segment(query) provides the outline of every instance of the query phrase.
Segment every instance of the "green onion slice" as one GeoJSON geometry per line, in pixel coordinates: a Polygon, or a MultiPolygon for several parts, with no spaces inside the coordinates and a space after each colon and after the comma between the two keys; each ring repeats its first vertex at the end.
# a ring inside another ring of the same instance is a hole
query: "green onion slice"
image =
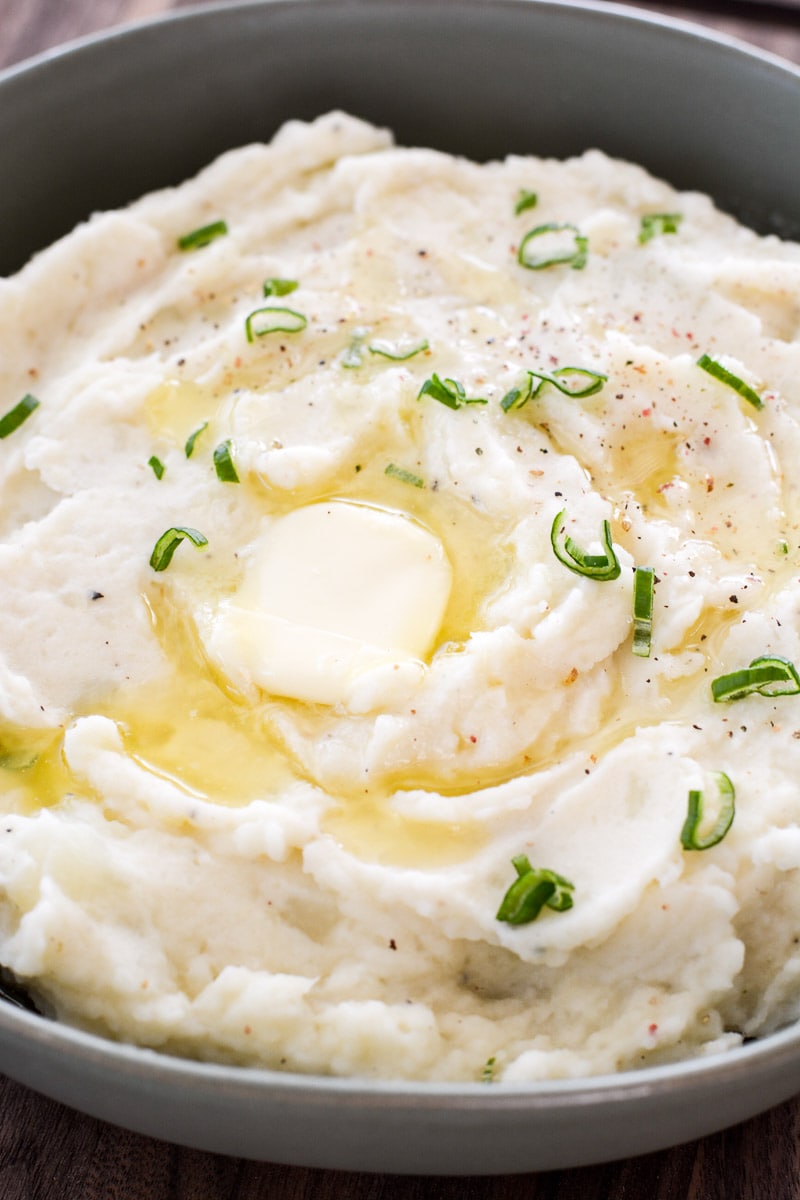
{"type": "Polygon", "coordinates": [[[711,685],[712,695],[715,702],[723,702],[734,701],[755,693],[768,697],[784,695],[792,695],[800,693],[800,675],[792,662],[779,656],[762,656],[753,660],[749,666],[716,678],[711,685]]]}
{"type": "Polygon", "coordinates": [[[205,246],[215,239],[228,233],[228,226],[224,220],[217,220],[194,230],[178,238],[177,243],[180,250],[185,251],[197,249],[205,246]]]}
{"type": "Polygon", "coordinates": [[[29,392],[11,409],[0,419],[0,439],[3,439],[19,428],[39,405],[40,401],[29,392]]]}
{"type": "Polygon", "coordinates": [[[208,544],[208,540],[202,533],[195,529],[187,527],[173,527],[165,531],[157,541],[150,558],[150,565],[154,571],[161,572],[169,566],[175,551],[184,539],[188,539],[196,548],[202,548],[208,544]]]}
{"type": "Polygon", "coordinates": [[[697,361],[697,365],[713,377],[734,390],[756,409],[764,408],[764,402],[760,395],[752,388],[737,376],[705,353],[697,361]]]}
{"type": "Polygon", "coordinates": [[[375,341],[368,346],[369,354],[378,355],[394,361],[407,361],[416,355],[429,349],[429,344],[427,340],[423,340],[406,349],[394,344],[382,341],[375,341]]]}
{"type": "Polygon", "coordinates": [[[555,370],[549,375],[533,371],[529,373],[540,378],[543,383],[551,383],[563,394],[577,398],[582,398],[590,396],[600,391],[608,379],[607,375],[580,367],[566,366],[555,370]]]}
{"type": "Polygon", "coordinates": [[[568,265],[575,269],[581,269],[585,267],[588,255],[588,238],[582,235],[574,225],[568,224],[548,223],[536,227],[527,233],[520,244],[517,257],[520,265],[530,270],[538,270],[557,265],[568,265]]]}
{"type": "Polygon", "coordinates": [[[222,482],[236,483],[240,482],[232,456],[231,449],[231,440],[227,439],[216,447],[213,453],[213,460],[217,476],[222,482]]]}
{"type": "Polygon", "coordinates": [[[520,189],[514,207],[514,214],[517,215],[536,207],[538,203],[538,193],[525,189],[520,189]]]}
{"type": "Polygon", "coordinates": [[[601,539],[605,553],[601,555],[588,554],[577,545],[569,535],[565,535],[563,524],[567,509],[563,509],[556,515],[551,528],[551,544],[556,557],[574,573],[599,581],[608,581],[616,579],[620,575],[621,569],[612,545],[609,520],[604,520],[602,528],[601,539]]]}
{"type": "Polygon", "coordinates": [[[509,390],[501,400],[501,409],[505,412],[513,411],[521,408],[531,399],[532,393],[532,380],[529,373],[527,386],[515,387],[509,390]]]}
{"type": "Polygon", "coordinates": [[[683,217],[682,213],[653,213],[642,215],[638,240],[642,244],[649,242],[654,237],[667,234],[673,234],[677,233],[683,217]]]}
{"type": "Polygon", "coordinates": [[[273,306],[267,306],[256,309],[248,315],[245,321],[245,331],[248,342],[253,343],[256,338],[274,332],[298,333],[307,327],[307,318],[303,314],[289,308],[273,306]]]}
{"type": "Polygon", "coordinates": [[[194,451],[196,442],[208,426],[208,420],[190,434],[185,444],[185,455],[187,459],[191,457],[194,451]]]}
{"type": "Polygon", "coordinates": [[[421,477],[410,471],[393,463],[389,463],[385,469],[385,475],[392,477],[400,481],[419,488],[424,488],[424,481],[421,477]]]}
{"type": "Polygon", "coordinates": [[[633,643],[633,654],[642,657],[649,657],[651,649],[655,568],[637,566],[634,571],[633,598],[633,618],[634,622],[633,643]]]}
{"type": "Polygon", "coordinates": [[[347,369],[355,369],[363,366],[363,350],[365,338],[367,337],[369,330],[362,327],[357,327],[353,331],[350,343],[348,347],[342,356],[341,361],[342,366],[347,369]]]}
{"type": "Polygon", "coordinates": [[[735,794],[733,784],[727,775],[722,772],[715,772],[714,776],[717,786],[719,802],[719,812],[713,827],[704,835],[698,832],[704,816],[704,799],[703,792],[698,790],[690,790],[688,796],[688,813],[680,834],[682,846],[688,850],[706,850],[719,843],[727,833],[731,826],[735,815],[735,794]]]}
{"type": "Polygon", "coordinates": [[[150,466],[158,480],[162,479],[166,469],[164,465],[159,458],[152,455],[148,461],[148,466],[150,466]]]}
{"type": "Polygon", "coordinates": [[[41,755],[29,749],[5,750],[0,748],[0,768],[14,772],[23,772],[35,765],[41,755]]]}
{"type": "Polygon", "coordinates": [[[501,408],[506,412],[520,410],[528,401],[538,398],[546,384],[552,385],[562,394],[575,398],[584,398],[595,394],[601,390],[608,379],[607,375],[583,367],[566,366],[550,372],[544,372],[531,369],[528,373],[528,385],[511,389],[501,400],[501,408]],[[538,381],[534,387],[534,380],[538,381]]]}
{"type": "Polygon", "coordinates": [[[493,1082],[494,1078],[496,1063],[496,1056],[491,1056],[486,1061],[483,1067],[481,1077],[481,1081],[488,1084],[493,1082]]]}
{"type": "Polygon", "coordinates": [[[455,410],[469,404],[487,404],[487,399],[478,397],[468,398],[461,382],[448,378],[443,380],[436,374],[434,374],[424,382],[418,394],[417,399],[421,399],[424,395],[428,395],[448,407],[455,410]]]}
{"type": "Polygon", "coordinates": [[[274,296],[283,296],[291,293],[299,287],[298,281],[276,277],[267,278],[263,283],[263,293],[264,297],[274,296]]]}
{"type": "Polygon", "coordinates": [[[560,913],[573,907],[572,893],[574,885],[557,873],[547,869],[532,867],[526,855],[520,854],[511,860],[518,877],[507,890],[496,914],[496,919],[514,925],[526,924],[535,920],[545,906],[560,913]]]}

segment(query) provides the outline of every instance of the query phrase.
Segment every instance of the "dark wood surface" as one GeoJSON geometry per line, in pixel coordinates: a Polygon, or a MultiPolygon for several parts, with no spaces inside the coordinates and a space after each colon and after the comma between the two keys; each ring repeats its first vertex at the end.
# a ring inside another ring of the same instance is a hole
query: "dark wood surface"
{"type": "MultiPolygon", "coordinates": [[[[133,1134],[76,1113],[0,1076],[0,1200],[313,1200],[559,1200],[800,1200],[800,1098],[726,1132],[664,1152],[603,1166],[523,1176],[451,1178],[398,1177],[311,1170],[243,1161],[189,1150],[133,1134]]],[[[178,0],[0,0],[0,66],[5,66],[79,36],[189,5],[178,0]]],[[[785,0],[780,4],[736,2],[725,4],[708,1],[694,6],[658,3],[640,6],[703,23],[800,63],[800,0],[785,0]]]]}

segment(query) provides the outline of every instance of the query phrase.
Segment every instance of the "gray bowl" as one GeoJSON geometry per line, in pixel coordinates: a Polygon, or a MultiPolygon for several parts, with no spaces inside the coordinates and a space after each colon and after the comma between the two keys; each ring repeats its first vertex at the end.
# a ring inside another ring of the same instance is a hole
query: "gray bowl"
{"type": "MultiPolygon", "coordinates": [[[[486,160],[515,151],[563,157],[593,146],[635,161],[681,188],[701,189],[756,230],[800,238],[800,69],[689,27],[610,6],[519,0],[260,0],[185,12],[57,51],[0,76],[0,265],[6,274],[93,210],[119,205],[155,187],[179,181],[231,146],[269,137],[284,120],[340,107],[394,129],[401,143],[428,145],[486,160]]],[[[800,1033],[795,1027],[724,1056],[611,1077],[530,1085],[412,1085],[296,1076],[183,1061],[77,1032],[0,1002],[0,1069],[55,1099],[140,1132],[217,1152],[319,1167],[403,1173],[491,1174],[573,1166],[651,1151],[718,1130],[788,1098],[800,1089],[800,1033]]]]}

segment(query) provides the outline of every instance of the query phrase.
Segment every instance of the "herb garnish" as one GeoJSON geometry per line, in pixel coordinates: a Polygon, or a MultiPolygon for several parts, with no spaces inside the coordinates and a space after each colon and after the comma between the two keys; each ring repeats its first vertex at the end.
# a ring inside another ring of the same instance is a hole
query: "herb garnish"
{"type": "Polygon", "coordinates": [[[154,571],[161,572],[169,566],[175,551],[184,539],[188,539],[196,548],[202,548],[208,544],[208,539],[198,530],[188,527],[172,527],[163,533],[156,543],[150,558],[150,565],[154,571]]]}
{"type": "Polygon", "coordinates": [[[556,516],[551,527],[551,544],[556,557],[573,572],[582,576],[600,581],[608,581],[616,579],[620,574],[621,569],[612,545],[609,520],[603,520],[601,540],[605,553],[601,555],[588,554],[568,535],[564,536],[562,545],[561,537],[564,533],[564,519],[566,515],[566,509],[562,509],[556,516]]]}
{"type": "Polygon", "coordinates": [[[274,296],[283,296],[291,293],[299,287],[298,281],[276,277],[267,278],[263,283],[263,293],[264,297],[274,296]]]}
{"type": "Polygon", "coordinates": [[[423,340],[404,351],[398,346],[382,341],[373,342],[368,346],[369,354],[378,355],[394,361],[406,361],[429,348],[428,340],[423,340]]]}
{"type": "Polygon", "coordinates": [[[518,877],[507,890],[496,915],[496,919],[514,925],[526,924],[535,920],[545,906],[561,913],[573,907],[572,892],[575,886],[560,875],[550,870],[532,867],[526,855],[520,854],[511,860],[518,877]]]}
{"type": "Polygon", "coordinates": [[[519,264],[527,269],[538,270],[557,265],[568,265],[575,269],[581,269],[585,267],[588,255],[588,239],[572,224],[547,223],[536,227],[527,233],[520,244],[517,257],[519,264]],[[565,238],[550,235],[558,235],[564,233],[571,235],[565,238]],[[545,238],[544,245],[538,243],[539,238],[545,238]]]}
{"type": "Polygon", "coordinates": [[[197,439],[201,436],[208,426],[208,420],[190,434],[185,444],[185,455],[187,459],[191,457],[193,453],[197,439]]]}
{"type": "Polygon", "coordinates": [[[29,392],[11,409],[0,419],[0,439],[4,439],[17,429],[31,414],[39,406],[40,401],[29,392]]]}
{"type": "Polygon", "coordinates": [[[421,399],[424,395],[428,395],[451,409],[456,410],[468,404],[485,404],[489,402],[484,398],[476,397],[467,397],[465,389],[460,382],[450,378],[443,380],[436,374],[434,374],[424,382],[418,394],[417,399],[421,399]]]}
{"type": "Polygon", "coordinates": [[[748,667],[721,676],[713,680],[711,684],[712,695],[715,702],[725,702],[737,700],[754,693],[769,697],[800,694],[800,677],[793,663],[787,659],[779,656],[760,656],[753,660],[748,667]]]}
{"type": "Polygon", "coordinates": [[[298,333],[307,327],[307,318],[303,314],[289,308],[273,306],[265,306],[252,311],[245,320],[245,330],[248,343],[253,343],[256,338],[274,332],[298,333]]]}
{"type": "Polygon", "coordinates": [[[637,566],[634,570],[633,599],[633,618],[634,622],[633,643],[633,654],[642,657],[649,657],[651,648],[655,573],[654,568],[637,566]]]}
{"type": "Polygon", "coordinates": [[[424,488],[424,480],[419,476],[408,470],[393,463],[390,463],[386,466],[384,474],[400,481],[419,488],[424,488]]]}
{"type": "Polygon", "coordinates": [[[501,408],[506,412],[518,410],[531,400],[538,398],[545,385],[552,385],[562,394],[575,398],[585,398],[600,391],[608,379],[607,375],[586,368],[566,366],[550,372],[543,372],[532,369],[528,370],[528,386],[513,388],[501,399],[501,408]],[[534,379],[539,381],[534,388],[534,379]]]}
{"type": "Polygon", "coordinates": [[[158,480],[162,479],[166,469],[164,465],[159,458],[154,455],[149,458],[147,466],[150,466],[158,480]]]}
{"type": "Polygon", "coordinates": [[[182,251],[194,250],[205,246],[215,239],[228,233],[228,226],[224,220],[217,220],[194,230],[178,238],[177,242],[178,248],[182,251]]]}
{"type": "Polygon", "coordinates": [[[363,327],[357,327],[353,331],[349,345],[341,357],[341,365],[346,369],[355,369],[363,366],[363,349],[365,338],[367,337],[369,330],[363,327]]]}
{"type": "Polygon", "coordinates": [[[682,213],[653,213],[642,215],[638,240],[642,245],[657,236],[677,233],[683,217],[682,213]]]}
{"type": "Polygon", "coordinates": [[[525,211],[531,210],[537,206],[538,202],[538,193],[525,189],[520,189],[514,207],[514,214],[518,215],[525,211]]]}
{"type": "Polygon", "coordinates": [[[704,804],[703,792],[698,790],[690,790],[688,796],[688,811],[680,836],[684,849],[701,851],[706,850],[719,843],[727,833],[733,822],[735,811],[735,796],[733,784],[724,772],[715,772],[714,776],[719,794],[720,808],[716,822],[706,835],[699,835],[698,830],[703,818],[704,804]]]}
{"type": "Polygon", "coordinates": [[[227,439],[216,447],[213,453],[213,460],[217,476],[222,482],[236,483],[240,482],[232,456],[231,449],[231,440],[227,439]]]}
{"type": "Polygon", "coordinates": [[[740,378],[705,353],[697,361],[697,365],[713,377],[734,390],[756,409],[764,408],[764,402],[760,395],[740,378]]]}

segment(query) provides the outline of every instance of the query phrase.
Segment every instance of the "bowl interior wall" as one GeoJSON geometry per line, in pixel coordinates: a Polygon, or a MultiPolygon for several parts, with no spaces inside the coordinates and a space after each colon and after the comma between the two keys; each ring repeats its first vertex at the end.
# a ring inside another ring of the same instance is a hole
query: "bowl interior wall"
{"type": "Polygon", "coordinates": [[[593,146],[640,163],[677,186],[707,191],[724,208],[760,230],[800,238],[800,162],[796,142],[800,113],[800,72],[666,24],[654,34],[654,21],[641,15],[624,18],[614,8],[552,4],[542,0],[252,0],[248,3],[197,10],[100,38],[7,74],[0,82],[0,172],[7,185],[0,191],[0,273],[7,274],[94,210],[118,206],[153,188],[181,181],[228,147],[268,139],[287,118],[310,118],[335,106],[393,128],[403,144],[424,144],[484,160],[515,152],[565,157],[593,146]]]}

